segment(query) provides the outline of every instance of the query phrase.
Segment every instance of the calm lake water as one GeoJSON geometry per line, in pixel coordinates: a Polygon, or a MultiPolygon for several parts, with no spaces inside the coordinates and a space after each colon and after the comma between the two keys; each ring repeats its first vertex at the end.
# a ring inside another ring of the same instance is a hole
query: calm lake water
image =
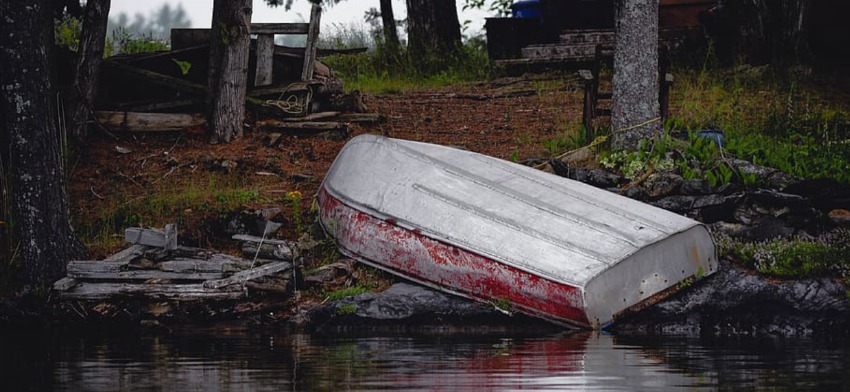
{"type": "Polygon", "coordinates": [[[218,328],[206,330],[175,331],[170,333],[100,331],[87,333],[78,331],[0,331],[0,383],[3,391],[46,390],[91,391],[148,390],[186,391],[391,390],[649,390],[731,390],[748,389],[837,391],[850,388],[850,344],[843,342],[795,339],[709,339],[620,337],[596,333],[501,333],[475,329],[449,333],[373,333],[369,335],[303,335],[279,331],[218,328]]]}

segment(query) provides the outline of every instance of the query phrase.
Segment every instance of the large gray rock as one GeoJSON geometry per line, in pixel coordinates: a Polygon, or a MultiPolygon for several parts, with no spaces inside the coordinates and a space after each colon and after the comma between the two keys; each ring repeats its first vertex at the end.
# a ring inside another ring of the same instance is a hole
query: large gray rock
{"type": "Polygon", "coordinates": [[[412,326],[421,327],[426,326],[473,325],[477,326],[496,325],[514,325],[518,323],[540,324],[545,322],[519,315],[508,315],[498,310],[494,306],[447,294],[414,284],[398,283],[383,292],[371,293],[350,297],[314,308],[299,317],[299,322],[302,326],[314,329],[320,329],[329,327],[376,326],[412,326]]]}
{"type": "Polygon", "coordinates": [[[850,329],[850,303],[845,286],[834,279],[829,278],[809,279],[790,281],[775,281],[759,276],[727,263],[722,263],[721,270],[705,280],[695,283],[692,287],[616,324],[613,330],[623,333],[634,333],[725,336],[748,335],[808,336],[832,334],[846,334],[850,329]]]}

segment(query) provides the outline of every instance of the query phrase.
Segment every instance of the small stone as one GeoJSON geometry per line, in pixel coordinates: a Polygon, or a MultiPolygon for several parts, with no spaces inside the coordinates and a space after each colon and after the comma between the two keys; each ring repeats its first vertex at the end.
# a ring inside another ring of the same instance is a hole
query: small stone
{"type": "Polygon", "coordinates": [[[670,195],[678,191],[684,180],[681,176],[671,172],[664,172],[658,173],[650,177],[649,181],[648,192],[651,197],[656,198],[670,195]]]}
{"type": "Polygon", "coordinates": [[[229,173],[233,172],[236,168],[239,165],[235,162],[230,160],[223,160],[220,165],[220,166],[224,169],[229,173]]]}

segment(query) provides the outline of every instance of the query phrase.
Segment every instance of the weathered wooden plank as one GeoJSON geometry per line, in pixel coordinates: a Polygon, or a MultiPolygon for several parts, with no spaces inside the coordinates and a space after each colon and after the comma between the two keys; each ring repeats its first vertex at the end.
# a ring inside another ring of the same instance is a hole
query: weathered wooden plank
{"type": "Polygon", "coordinates": [[[292,268],[292,264],[288,262],[280,262],[272,263],[248,270],[239,272],[227,278],[216,280],[210,280],[203,283],[203,287],[211,289],[216,289],[235,284],[242,283],[265,276],[273,274],[292,268]]]}
{"type": "Polygon", "coordinates": [[[251,23],[251,34],[259,34],[308,34],[309,32],[310,24],[306,23],[251,23]]]}
{"type": "Polygon", "coordinates": [[[256,68],[254,84],[256,86],[263,86],[273,84],[273,68],[274,46],[274,35],[270,34],[258,34],[256,42],[256,68]]]}
{"type": "Polygon", "coordinates": [[[273,244],[265,243],[261,244],[252,242],[245,242],[242,246],[242,255],[248,258],[258,257],[277,260],[292,261],[293,257],[291,248],[287,245],[273,244]]]}
{"type": "Polygon", "coordinates": [[[177,248],[177,232],[176,225],[172,224],[167,224],[163,230],[157,229],[133,228],[129,228],[125,229],[125,241],[129,243],[146,245],[172,250],[177,248]]]}
{"type": "Polygon", "coordinates": [[[91,283],[81,282],[70,290],[60,293],[60,298],[87,300],[95,300],[106,299],[118,296],[141,296],[153,299],[190,300],[213,299],[237,299],[245,296],[245,292],[241,290],[221,290],[205,288],[202,283],[188,284],[144,284],[122,283],[91,283]]]}
{"type": "Polygon", "coordinates": [[[111,130],[129,132],[170,132],[183,130],[187,128],[198,126],[202,126],[206,124],[206,120],[204,116],[200,114],[176,113],[159,113],[129,112],[97,111],[94,116],[100,124],[111,130]]]}
{"type": "Polygon", "coordinates": [[[224,273],[240,271],[251,267],[252,263],[248,260],[240,259],[238,261],[227,259],[213,259],[209,260],[195,259],[185,259],[181,258],[160,263],[159,266],[160,270],[164,271],[181,273],[194,272],[220,272],[224,273]]]}
{"type": "Polygon", "coordinates": [[[262,130],[270,130],[286,132],[289,131],[335,131],[348,130],[348,126],[344,123],[338,122],[318,122],[312,121],[290,122],[275,120],[264,120],[256,123],[262,130]]]}
{"type": "Polygon", "coordinates": [[[171,109],[199,104],[203,102],[201,99],[180,99],[178,100],[165,101],[142,103],[134,103],[121,105],[117,106],[123,111],[132,112],[154,112],[167,109],[171,109]]]}
{"type": "Polygon", "coordinates": [[[53,289],[57,291],[65,291],[75,286],[80,282],[70,277],[66,277],[61,279],[60,279],[53,284],[53,289]]]}
{"type": "Polygon", "coordinates": [[[247,92],[248,97],[252,97],[273,96],[278,97],[284,93],[303,92],[305,93],[309,90],[299,82],[299,85],[287,84],[288,85],[258,87],[254,88],[247,92]]]}
{"type": "Polygon", "coordinates": [[[294,122],[313,121],[322,119],[333,118],[339,116],[342,112],[331,111],[326,112],[321,112],[309,114],[305,116],[301,117],[293,118],[287,118],[281,120],[287,122],[294,122]]]}
{"type": "Polygon", "coordinates": [[[243,234],[236,234],[231,237],[232,239],[240,241],[249,242],[269,244],[280,245],[286,246],[290,248],[294,246],[294,242],[284,240],[263,238],[256,236],[249,235],[243,234]]]}
{"type": "Polygon", "coordinates": [[[205,86],[187,80],[158,73],[129,65],[116,61],[105,60],[103,65],[128,75],[144,78],[145,80],[158,85],[176,90],[185,92],[200,96],[205,96],[205,86]]]}
{"type": "Polygon", "coordinates": [[[73,277],[81,274],[92,273],[118,273],[126,269],[127,263],[98,261],[70,261],[67,266],[67,272],[68,276],[73,277]]]}
{"type": "Polygon", "coordinates": [[[311,9],[311,14],[309,28],[307,35],[307,41],[301,79],[303,81],[311,80],[313,78],[314,62],[316,58],[320,23],[322,8],[314,2],[311,9]]]}
{"type": "Polygon", "coordinates": [[[137,244],[138,245],[133,245],[123,250],[104,259],[103,262],[112,262],[117,263],[126,264],[140,256],[144,254],[144,253],[151,248],[145,245],[137,244]]]}
{"type": "Polygon", "coordinates": [[[346,113],[332,118],[337,121],[349,123],[382,123],[386,121],[386,117],[378,113],[346,113]]]}
{"type": "Polygon", "coordinates": [[[72,278],[91,280],[132,280],[145,281],[153,279],[166,280],[185,280],[204,281],[214,279],[220,279],[224,277],[223,272],[198,272],[194,271],[176,272],[153,270],[135,270],[113,271],[98,271],[87,268],[80,268],[73,271],[68,271],[68,276],[72,278]]]}

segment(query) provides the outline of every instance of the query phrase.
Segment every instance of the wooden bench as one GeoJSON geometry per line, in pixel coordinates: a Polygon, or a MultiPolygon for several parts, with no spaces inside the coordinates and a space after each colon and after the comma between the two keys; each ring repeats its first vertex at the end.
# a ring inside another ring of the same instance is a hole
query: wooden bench
{"type": "MultiPolygon", "coordinates": [[[[611,101],[612,97],[612,92],[599,92],[601,67],[603,63],[613,64],[614,47],[610,45],[597,45],[595,58],[591,65],[591,69],[582,69],[577,72],[584,85],[584,91],[582,123],[588,133],[593,133],[593,120],[598,117],[611,117],[611,108],[599,108],[599,102],[603,100],[611,101]]],[[[669,98],[669,91],[674,79],[673,75],[667,72],[668,67],[665,62],[659,61],[659,75],[664,75],[659,81],[659,104],[662,121],[668,117],[669,98]]]]}

